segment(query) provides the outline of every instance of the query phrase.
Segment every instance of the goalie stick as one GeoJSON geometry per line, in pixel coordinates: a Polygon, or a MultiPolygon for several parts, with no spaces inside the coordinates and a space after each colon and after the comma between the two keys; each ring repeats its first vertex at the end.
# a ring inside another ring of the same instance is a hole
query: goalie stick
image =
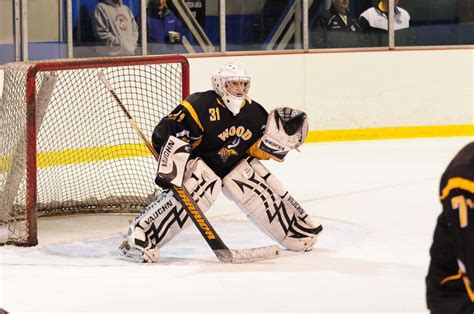
{"type": "MultiPolygon", "coordinates": [[[[171,189],[178,200],[191,218],[191,219],[219,260],[228,263],[243,263],[276,258],[280,256],[279,245],[273,245],[248,249],[231,249],[224,243],[202,211],[184,187],[171,186],[171,189]]],[[[154,157],[158,160],[159,156],[152,145],[143,132],[136,121],[131,115],[126,108],[107,79],[103,72],[99,72],[98,77],[113,97],[116,102],[125,114],[131,124],[143,141],[154,157]]]]}

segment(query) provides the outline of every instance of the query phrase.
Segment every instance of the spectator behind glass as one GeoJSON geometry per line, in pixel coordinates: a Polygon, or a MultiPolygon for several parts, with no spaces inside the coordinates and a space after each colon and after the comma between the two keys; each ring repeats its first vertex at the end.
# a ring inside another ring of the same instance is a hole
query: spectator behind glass
{"type": "MultiPolygon", "coordinates": [[[[370,39],[370,46],[388,46],[388,0],[381,0],[378,5],[370,8],[363,12],[360,16],[360,24],[364,30],[364,32],[368,34],[370,39]]],[[[403,46],[410,45],[414,45],[416,41],[416,33],[410,28],[410,14],[404,9],[397,6],[399,1],[398,0],[394,0],[395,8],[395,21],[394,25],[395,31],[395,44],[403,46]]]]}
{"type": "Polygon", "coordinates": [[[149,45],[149,53],[154,54],[175,52],[177,47],[182,45],[180,45],[182,38],[182,23],[176,16],[167,6],[167,0],[150,0],[147,9],[147,38],[149,45]]]}
{"type": "Polygon", "coordinates": [[[361,46],[361,37],[362,29],[356,17],[348,10],[349,0],[332,0],[332,4],[330,8],[322,13],[315,21],[315,26],[312,32],[312,42],[315,48],[339,48],[356,47],[361,46]]]}
{"type": "Polygon", "coordinates": [[[138,26],[129,7],[123,4],[121,0],[101,0],[96,7],[93,16],[93,28],[96,39],[102,45],[97,48],[97,54],[102,55],[116,56],[123,55],[134,55],[137,47],[138,37],[138,26]]]}

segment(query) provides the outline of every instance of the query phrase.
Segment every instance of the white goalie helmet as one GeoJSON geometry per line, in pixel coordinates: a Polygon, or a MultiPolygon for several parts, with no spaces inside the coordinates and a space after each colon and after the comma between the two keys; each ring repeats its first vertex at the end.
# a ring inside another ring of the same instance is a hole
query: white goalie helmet
{"type": "Polygon", "coordinates": [[[234,63],[229,63],[212,76],[212,83],[214,91],[221,97],[225,105],[235,116],[239,113],[241,108],[244,104],[246,97],[250,87],[250,78],[245,69],[234,63]]]}

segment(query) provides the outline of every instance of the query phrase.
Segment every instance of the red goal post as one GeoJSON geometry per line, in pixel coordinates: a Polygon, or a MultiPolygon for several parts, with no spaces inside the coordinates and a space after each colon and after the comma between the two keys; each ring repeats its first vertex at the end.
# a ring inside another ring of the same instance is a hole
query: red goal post
{"type": "Polygon", "coordinates": [[[154,126],[189,94],[189,65],[185,56],[169,56],[106,58],[11,63],[4,65],[4,84],[0,107],[0,193],[0,243],[32,246],[38,244],[37,227],[37,216],[67,214],[79,212],[109,212],[140,211],[158,191],[153,182],[157,164],[97,76],[100,71],[104,72],[118,94],[146,134],[151,137],[154,126]]]}

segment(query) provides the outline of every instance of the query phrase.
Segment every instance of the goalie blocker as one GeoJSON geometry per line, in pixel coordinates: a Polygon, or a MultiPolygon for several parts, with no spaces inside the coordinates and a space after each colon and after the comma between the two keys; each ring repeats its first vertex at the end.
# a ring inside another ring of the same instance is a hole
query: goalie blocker
{"type": "Polygon", "coordinates": [[[169,136],[167,140],[162,147],[159,155],[157,176],[155,181],[159,185],[166,188],[169,188],[171,184],[176,186],[181,187],[187,162],[188,162],[192,150],[190,145],[186,142],[174,136],[169,136]]]}

